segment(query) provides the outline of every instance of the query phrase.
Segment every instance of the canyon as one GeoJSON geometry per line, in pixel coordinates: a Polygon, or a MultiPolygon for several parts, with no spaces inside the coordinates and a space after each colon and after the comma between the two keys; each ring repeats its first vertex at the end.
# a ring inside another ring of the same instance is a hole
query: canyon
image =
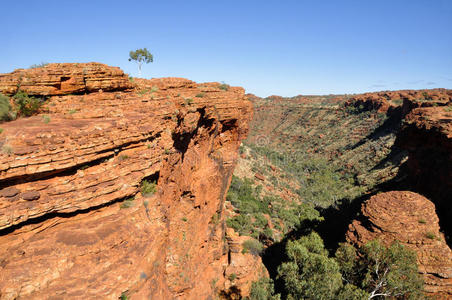
{"type": "Polygon", "coordinates": [[[298,228],[291,215],[279,213],[300,208],[311,213],[312,222],[322,219],[317,228],[330,252],[342,241],[358,246],[377,238],[388,245],[397,240],[415,252],[427,295],[445,298],[452,297],[451,207],[452,179],[452,91],[444,89],[394,91],[348,95],[278,97],[261,98],[245,92],[243,88],[217,83],[198,83],[182,78],[139,79],[129,77],[118,68],[98,63],[64,63],[0,74],[0,93],[11,97],[20,91],[45,100],[36,115],[0,123],[0,299],[119,299],[239,299],[249,297],[254,281],[275,276],[275,260],[284,256],[277,247],[298,228]],[[247,214],[235,197],[246,188],[250,190],[254,201],[261,201],[264,212],[253,212],[240,231],[232,221],[247,214]],[[245,248],[246,242],[258,240],[269,250],[260,255],[245,248]],[[155,190],[148,194],[143,187],[150,182],[155,190]]]}
{"type": "Polygon", "coordinates": [[[262,265],[259,257],[241,252],[240,238],[232,233],[226,236],[223,208],[225,197],[237,157],[237,149],[247,133],[253,109],[242,88],[230,87],[220,89],[217,83],[198,84],[182,78],[165,78],[149,80],[130,79],[120,69],[96,63],[76,64],[50,64],[42,68],[22,70],[0,76],[0,92],[12,96],[19,88],[31,95],[48,97],[37,115],[1,124],[0,185],[0,299],[84,299],[88,298],[115,299],[121,296],[139,299],[212,299],[221,292],[228,294],[233,286],[236,293],[247,293],[250,283],[261,275],[262,265]],[[156,192],[151,195],[140,194],[140,184],[145,180],[156,183],[156,192]]]}

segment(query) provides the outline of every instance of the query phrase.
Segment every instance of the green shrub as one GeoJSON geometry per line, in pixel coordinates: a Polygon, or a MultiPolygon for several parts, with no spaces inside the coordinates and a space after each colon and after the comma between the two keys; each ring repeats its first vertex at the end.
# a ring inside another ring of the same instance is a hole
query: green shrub
{"type": "Polygon", "coordinates": [[[226,220],[226,223],[228,227],[232,228],[241,235],[250,235],[250,232],[251,234],[253,227],[252,229],[251,219],[248,215],[240,214],[238,215],[233,217],[226,220]]]}
{"type": "Polygon", "coordinates": [[[122,209],[129,208],[134,206],[134,200],[136,199],[132,198],[129,198],[125,200],[121,203],[120,208],[122,209]]]}
{"type": "Polygon", "coordinates": [[[234,273],[231,273],[228,277],[228,278],[230,281],[234,281],[237,277],[238,276],[234,273]]]}
{"type": "Polygon", "coordinates": [[[223,83],[217,87],[219,88],[219,89],[227,91],[227,89],[228,91],[230,86],[224,83],[223,83]]]}
{"type": "Polygon", "coordinates": [[[123,161],[129,159],[129,156],[124,154],[119,156],[119,161],[123,161]]]}
{"type": "Polygon", "coordinates": [[[43,99],[34,97],[28,96],[28,94],[22,91],[18,91],[13,97],[14,101],[17,106],[19,116],[23,116],[28,117],[37,113],[38,113],[39,109],[41,105],[44,100],[43,99]]]}
{"type": "Polygon", "coordinates": [[[50,121],[51,120],[49,116],[48,115],[44,115],[42,118],[44,123],[48,124],[50,121]]]}
{"type": "Polygon", "coordinates": [[[340,246],[336,253],[335,257],[330,257],[324,246],[323,241],[317,233],[313,232],[308,235],[304,236],[297,240],[288,242],[286,248],[288,261],[281,264],[278,269],[278,278],[282,280],[289,299],[316,299],[361,300],[374,298],[379,294],[400,299],[422,299],[423,282],[421,276],[418,272],[416,261],[416,254],[412,251],[397,243],[387,247],[375,240],[357,248],[345,243],[340,246]]]}
{"type": "Polygon", "coordinates": [[[203,93],[199,93],[194,97],[202,98],[206,95],[203,93]]]}
{"type": "Polygon", "coordinates": [[[129,299],[126,293],[127,292],[123,292],[119,298],[121,300],[128,300],[129,299]]]}
{"type": "Polygon", "coordinates": [[[435,234],[431,232],[428,232],[424,235],[429,239],[433,239],[431,240],[436,239],[436,235],[435,234]]]}
{"type": "Polygon", "coordinates": [[[3,131],[3,128],[0,128],[0,135],[3,131]]]}
{"type": "Polygon", "coordinates": [[[420,219],[417,221],[421,224],[426,224],[426,220],[421,218],[422,219],[420,219]]]}
{"type": "Polygon", "coordinates": [[[34,64],[30,66],[30,69],[39,68],[40,68],[44,67],[48,65],[48,63],[44,62],[43,62],[39,64],[34,64]]]}
{"type": "Polygon", "coordinates": [[[10,146],[5,144],[5,145],[2,146],[2,152],[9,155],[13,153],[13,148],[10,146]]]}
{"type": "Polygon", "coordinates": [[[262,253],[263,249],[263,246],[258,240],[254,239],[250,239],[243,242],[242,246],[243,248],[242,252],[245,253],[250,253],[256,256],[258,256],[262,253]]]}
{"type": "Polygon", "coordinates": [[[246,299],[251,300],[280,300],[281,298],[279,294],[275,294],[273,280],[269,278],[262,277],[257,281],[253,282],[251,288],[249,297],[246,299]]]}
{"type": "Polygon", "coordinates": [[[0,94],[0,121],[8,121],[12,119],[11,110],[11,106],[8,97],[2,94],[0,94]]]}
{"type": "Polygon", "coordinates": [[[146,197],[153,195],[157,190],[157,184],[153,182],[148,182],[147,180],[143,180],[141,184],[141,189],[140,187],[141,193],[142,195],[146,197]]]}

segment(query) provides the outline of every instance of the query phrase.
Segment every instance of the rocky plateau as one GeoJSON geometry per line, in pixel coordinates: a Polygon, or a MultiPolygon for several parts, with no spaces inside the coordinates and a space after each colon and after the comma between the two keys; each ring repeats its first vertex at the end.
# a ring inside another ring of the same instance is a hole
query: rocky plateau
{"type": "Polygon", "coordinates": [[[225,196],[236,162],[240,143],[247,135],[252,108],[242,88],[230,87],[221,90],[218,83],[199,84],[183,78],[130,79],[120,69],[97,63],[50,64],[42,68],[20,70],[0,75],[0,92],[11,96],[20,89],[31,95],[48,97],[38,115],[1,124],[0,185],[0,299],[117,299],[122,295],[135,299],[213,299],[221,293],[246,296],[251,282],[264,275],[260,258],[240,251],[241,241],[233,232],[226,233],[223,210],[225,196]],[[156,193],[141,195],[140,186],[143,180],[156,183],[156,193]]]}

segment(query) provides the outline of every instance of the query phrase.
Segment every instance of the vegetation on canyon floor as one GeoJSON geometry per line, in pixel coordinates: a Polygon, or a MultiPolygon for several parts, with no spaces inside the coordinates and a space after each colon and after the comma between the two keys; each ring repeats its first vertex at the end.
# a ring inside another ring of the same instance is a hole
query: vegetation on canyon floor
{"type": "Polygon", "coordinates": [[[227,225],[235,229],[239,234],[251,236],[263,245],[262,257],[272,278],[253,282],[250,299],[365,299],[387,296],[411,299],[421,298],[422,280],[417,271],[415,254],[397,243],[387,248],[375,240],[359,248],[339,243],[344,237],[331,237],[327,219],[332,211],[339,211],[346,218],[354,214],[352,207],[357,205],[363,198],[379,191],[381,185],[395,177],[399,166],[407,154],[393,146],[399,121],[376,111],[338,105],[327,99],[307,105],[288,102],[276,105],[265,99],[254,102],[257,122],[252,123],[251,135],[240,148],[241,158],[226,199],[233,205],[234,211],[227,221],[227,225]],[[349,211],[340,211],[344,207],[349,211]]]}

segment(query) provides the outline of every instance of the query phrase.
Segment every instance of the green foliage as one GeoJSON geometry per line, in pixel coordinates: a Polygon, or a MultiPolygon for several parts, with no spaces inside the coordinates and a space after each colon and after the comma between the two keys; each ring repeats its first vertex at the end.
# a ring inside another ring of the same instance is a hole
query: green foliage
{"type": "Polygon", "coordinates": [[[121,300],[128,300],[129,299],[126,293],[127,292],[123,292],[119,298],[121,300]]]}
{"type": "Polygon", "coordinates": [[[42,118],[44,123],[48,124],[49,123],[51,119],[50,116],[46,115],[43,115],[42,118]]]}
{"type": "Polygon", "coordinates": [[[0,121],[9,121],[13,119],[12,116],[11,106],[9,101],[9,97],[6,96],[2,94],[0,94],[0,121]]]}
{"type": "Polygon", "coordinates": [[[424,235],[429,239],[436,239],[436,235],[435,234],[431,232],[428,232],[424,235]]]}
{"type": "Polygon", "coordinates": [[[0,135],[3,131],[3,128],[0,128],[0,135]]]}
{"type": "Polygon", "coordinates": [[[145,197],[147,197],[153,195],[157,190],[157,185],[156,183],[147,181],[148,180],[143,180],[141,184],[140,190],[142,195],[145,197]]]}
{"type": "Polygon", "coordinates": [[[38,113],[39,109],[43,103],[44,99],[39,98],[30,96],[26,93],[22,91],[18,91],[13,97],[14,100],[18,110],[18,115],[28,117],[38,113]]]}
{"type": "Polygon", "coordinates": [[[357,249],[348,244],[341,244],[336,253],[335,257],[329,257],[321,238],[317,233],[314,232],[297,240],[288,242],[286,248],[288,260],[278,267],[278,277],[283,280],[288,299],[370,299],[382,296],[409,299],[421,299],[423,287],[422,277],[418,273],[415,253],[396,243],[386,247],[376,240],[372,241],[357,249]]]}
{"type": "Polygon", "coordinates": [[[394,243],[387,248],[376,239],[357,249],[347,244],[342,244],[336,252],[336,258],[340,266],[343,277],[349,283],[359,286],[369,294],[369,299],[382,295],[389,297],[394,297],[408,299],[422,299],[423,281],[417,270],[416,258],[416,254],[398,243],[394,243]]]}
{"type": "Polygon", "coordinates": [[[242,252],[245,253],[250,253],[254,255],[258,256],[262,253],[263,249],[263,245],[257,240],[253,239],[249,239],[249,240],[244,241],[242,245],[243,249],[242,252]]]}
{"type": "Polygon", "coordinates": [[[218,88],[225,91],[229,90],[230,86],[227,84],[223,83],[219,85],[218,88]]]}
{"type": "Polygon", "coordinates": [[[129,198],[125,200],[121,203],[120,208],[123,209],[129,208],[134,206],[134,200],[136,199],[132,198],[129,198]]]}
{"type": "Polygon", "coordinates": [[[231,273],[228,277],[228,278],[230,281],[234,281],[237,277],[238,276],[234,273],[231,273]]]}
{"type": "Polygon", "coordinates": [[[257,281],[253,282],[251,288],[249,297],[246,299],[251,300],[279,300],[281,299],[279,294],[275,294],[273,281],[272,279],[263,277],[264,278],[261,278],[257,281]]]}
{"type": "Polygon", "coordinates": [[[201,92],[202,93],[198,93],[195,97],[202,98],[206,95],[205,94],[201,92]]]}
{"type": "Polygon", "coordinates": [[[129,159],[129,156],[124,154],[119,156],[119,161],[121,161],[121,162],[125,160],[129,159]]]}
{"type": "Polygon", "coordinates": [[[1,149],[3,153],[10,155],[11,154],[14,152],[12,147],[9,145],[5,144],[1,147],[3,148],[1,149]]]}
{"type": "Polygon", "coordinates": [[[314,232],[309,235],[303,237],[295,241],[289,241],[286,247],[286,251],[289,261],[282,264],[278,269],[278,277],[283,279],[287,293],[294,299],[334,299],[342,287],[342,279],[338,263],[332,258],[328,258],[328,253],[324,247],[323,241],[317,233],[314,232]]]}
{"type": "Polygon", "coordinates": [[[185,99],[185,104],[189,105],[193,104],[194,100],[191,98],[185,98],[184,101],[185,99]]]}
{"type": "Polygon", "coordinates": [[[153,62],[153,55],[146,49],[148,48],[141,48],[143,49],[138,49],[134,51],[130,51],[129,54],[129,61],[135,61],[138,65],[140,75],[141,73],[141,68],[143,63],[147,63],[146,64],[153,62]]]}
{"type": "Polygon", "coordinates": [[[421,224],[426,224],[426,220],[422,218],[417,221],[421,224]]]}
{"type": "Polygon", "coordinates": [[[284,231],[287,232],[300,226],[302,222],[307,220],[314,221],[318,221],[322,220],[318,211],[314,208],[312,204],[306,203],[299,204],[293,203],[288,203],[279,197],[273,196],[261,196],[261,186],[253,187],[253,181],[247,178],[243,179],[233,176],[230,188],[227,195],[227,200],[233,204],[239,214],[227,220],[227,226],[233,228],[241,235],[245,235],[252,236],[262,241],[267,240],[272,240],[274,237],[274,233],[268,226],[268,218],[270,217],[274,222],[275,226],[281,222],[283,223],[284,231]]]}
{"type": "Polygon", "coordinates": [[[44,62],[43,62],[39,64],[34,64],[30,66],[31,69],[36,68],[40,68],[44,67],[48,65],[48,63],[44,62]]]}

